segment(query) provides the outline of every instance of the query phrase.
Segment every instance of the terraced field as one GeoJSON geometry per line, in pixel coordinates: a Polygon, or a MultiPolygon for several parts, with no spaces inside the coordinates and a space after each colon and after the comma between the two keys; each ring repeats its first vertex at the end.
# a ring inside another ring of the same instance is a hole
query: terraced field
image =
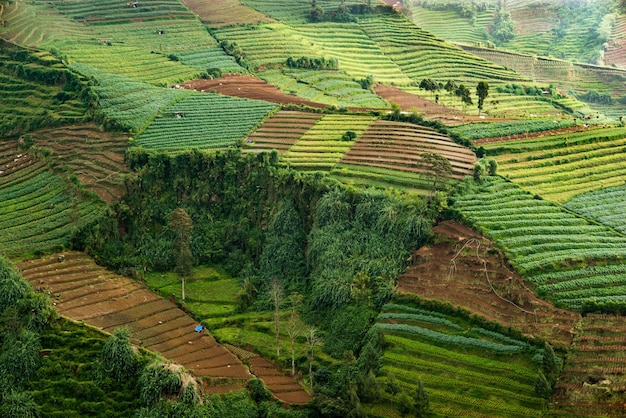
{"type": "Polygon", "coordinates": [[[87,189],[95,193],[106,202],[111,203],[121,196],[125,190],[123,180],[125,176],[130,174],[130,170],[124,165],[124,153],[127,142],[127,136],[102,132],[98,127],[93,124],[38,130],[30,135],[36,148],[50,151],[56,165],[66,167],[73,172],[87,189]]]}
{"type": "Polygon", "coordinates": [[[59,313],[77,321],[82,321],[108,332],[120,327],[129,327],[134,342],[149,350],[155,351],[174,362],[182,365],[200,378],[223,378],[229,383],[241,384],[252,377],[245,366],[231,353],[212,338],[208,333],[194,331],[197,323],[174,304],[157,296],[141,285],[125,277],[121,277],[98,266],[83,253],[67,252],[19,263],[18,267],[25,278],[31,282],[36,289],[50,295],[59,313]]]}
{"type": "MultiPolygon", "coordinates": [[[[353,145],[340,160],[334,173],[339,176],[353,178],[368,177],[367,172],[381,170],[396,171],[395,178],[387,178],[392,183],[397,183],[420,188],[425,188],[425,179],[419,177],[423,170],[419,166],[423,153],[428,152],[439,154],[448,159],[453,169],[451,179],[460,180],[472,173],[476,157],[470,150],[455,143],[447,136],[429,128],[407,123],[377,120],[368,127],[357,139],[353,145]],[[407,173],[405,179],[400,177],[407,173]]],[[[380,180],[384,181],[386,177],[382,176],[380,180]]]]}
{"type": "Polygon", "coordinates": [[[270,22],[273,20],[254,9],[243,4],[238,0],[214,0],[210,1],[200,0],[180,0],[205,23],[213,28],[236,25],[255,24],[265,22],[270,22]]]}
{"type": "Polygon", "coordinates": [[[51,46],[68,38],[79,39],[84,39],[95,36],[91,29],[63,15],[43,2],[15,2],[4,5],[2,16],[4,24],[0,26],[0,37],[19,45],[42,48],[47,46],[51,46]]]}
{"type": "Polygon", "coordinates": [[[573,345],[565,363],[564,371],[556,385],[554,394],[550,402],[549,409],[551,416],[578,417],[595,417],[602,416],[613,417],[624,416],[626,400],[626,374],[626,342],[623,316],[588,314],[582,320],[573,345]]]}
{"type": "Polygon", "coordinates": [[[414,253],[414,263],[407,272],[399,277],[398,290],[402,293],[414,294],[422,298],[448,302],[492,321],[521,330],[524,335],[531,335],[541,338],[545,338],[554,346],[567,349],[572,342],[574,326],[580,315],[572,311],[556,308],[551,304],[535,296],[532,290],[525,285],[519,274],[506,267],[506,263],[503,257],[498,255],[491,241],[461,224],[451,221],[444,221],[432,229],[436,234],[435,243],[423,247],[414,253]]]}
{"type": "Polygon", "coordinates": [[[485,41],[483,32],[486,27],[493,24],[494,10],[489,9],[476,13],[474,21],[467,17],[462,17],[456,10],[432,10],[422,7],[411,7],[411,18],[414,23],[425,30],[430,32],[450,42],[474,45],[485,41]]]}
{"type": "Polygon", "coordinates": [[[578,194],[607,187],[622,185],[626,179],[626,168],[623,163],[623,153],[626,149],[626,128],[606,128],[579,131],[541,137],[485,144],[488,155],[495,155],[499,173],[530,191],[554,202],[563,203],[578,194]]]}
{"type": "Polygon", "coordinates": [[[242,149],[247,152],[253,152],[270,151],[275,148],[281,155],[287,150],[319,120],[323,116],[320,114],[296,111],[287,111],[281,110],[266,121],[253,134],[249,135],[242,149]]]}
{"type": "Polygon", "coordinates": [[[600,303],[608,301],[623,301],[626,282],[626,264],[622,261],[626,255],[626,236],[577,216],[550,202],[536,198],[516,185],[499,178],[489,177],[479,188],[456,199],[452,207],[466,222],[494,240],[495,244],[505,252],[509,261],[525,279],[532,283],[539,295],[554,301],[559,305],[577,309],[587,302],[600,303]]]}
{"type": "Polygon", "coordinates": [[[568,201],[564,207],[590,219],[597,221],[612,228],[626,235],[626,187],[622,185],[618,186],[599,190],[578,195],[568,201]]]}
{"type": "Polygon", "coordinates": [[[397,299],[384,306],[375,326],[384,333],[390,348],[384,352],[382,372],[388,376],[380,382],[387,382],[391,373],[401,388],[408,391],[414,390],[417,380],[421,379],[430,399],[430,411],[436,415],[478,417],[501,416],[513,417],[541,416],[542,400],[535,393],[534,386],[537,376],[537,369],[531,360],[532,354],[536,349],[525,342],[491,331],[471,325],[465,319],[419,307],[401,299],[397,299]]]}
{"type": "Polygon", "coordinates": [[[3,232],[3,242],[0,251],[7,256],[19,256],[25,254],[62,248],[67,246],[73,233],[81,226],[101,215],[104,210],[103,205],[94,199],[81,196],[77,189],[50,171],[46,163],[37,160],[32,155],[17,149],[17,142],[0,141],[0,228],[3,232]]]}
{"type": "Polygon", "coordinates": [[[413,80],[420,81],[425,78],[430,78],[444,82],[451,79],[461,82],[470,82],[474,83],[485,79],[507,81],[521,81],[525,79],[513,72],[476,56],[467,53],[452,44],[447,43],[427,32],[420,29],[412,23],[401,16],[363,16],[358,23],[368,36],[399,66],[403,73],[413,80]]]}
{"type": "Polygon", "coordinates": [[[133,133],[138,133],[144,129],[160,110],[190,95],[189,91],[181,89],[172,89],[160,88],[143,82],[139,82],[124,76],[109,74],[89,66],[78,64],[70,66],[75,70],[83,74],[94,78],[96,82],[95,90],[98,96],[99,111],[116,126],[129,130],[133,133]]]}
{"type": "Polygon", "coordinates": [[[606,65],[614,65],[622,68],[626,68],[626,15],[621,15],[616,19],[611,38],[606,46],[605,46],[604,61],[606,65]]]}
{"type": "Polygon", "coordinates": [[[354,144],[352,140],[342,140],[342,136],[348,131],[352,131],[357,137],[363,133],[374,120],[374,117],[345,115],[325,115],[283,154],[281,160],[289,165],[299,169],[314,170],[330,170],[354,144]]]}
{"type": "Polygon", "coordinates": [[[161,113],[147,129],[136,138],[136,144],[147,148],[165,150],[178,150],[190,148],[217,148],[235,145],[276,108],[273,104],[265,102],[224,96],[212,93],[195,93],[165,109],[161,113]]]}

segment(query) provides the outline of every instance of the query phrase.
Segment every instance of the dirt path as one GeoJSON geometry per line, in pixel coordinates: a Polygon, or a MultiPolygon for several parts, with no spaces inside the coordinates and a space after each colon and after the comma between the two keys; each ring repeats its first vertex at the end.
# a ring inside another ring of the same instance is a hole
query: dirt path
{"type": "MultiPolygon", "coordinates": [[[[82,321],[110,333],[117,327],[129,327],[134,344],[159,353],[168,359],[183,366],[202,380],[207,393],[218,393],[242,388],[253,375],[237,356],[220,344],[204,330],[200,332],[196,331],[197,322],[171,302],[167,301],[156,295],[142,285],[130,279],[119,276],[99,266],[85,254],[77,252],[67,252],[19,263],[18,267],[23,275],[37,290],[49,294],[59,313],[76,321],[82,321]]],[[[278,399],[286,403],[304,404],[311,399],[292,378],[284,379],[284,387],[275,385],[279,372],[275,367],[271,373],[259,372],[258,367],[251,367],[253,373],[263,380],[278,399]]],[[[265,360],[260,357],[255,362],[265,360]]]]}

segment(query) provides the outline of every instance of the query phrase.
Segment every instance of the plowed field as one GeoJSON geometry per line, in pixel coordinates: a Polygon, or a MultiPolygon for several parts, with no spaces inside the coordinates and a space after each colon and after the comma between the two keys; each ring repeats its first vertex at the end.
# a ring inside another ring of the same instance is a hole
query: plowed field
{"type": "Polygon", "coordinates": [[[248,137],[247,143],[242,150],[256,152],[276,150],[281,154],[287,150],[308,130],[320,119],[322,115],[315,113],[295,111],[279,111],[262,125],[261,127],[248,137]]]}
{"type": "Polygon", "coordinates": [[[535,296],[531,289],[527,288],[518,274],[508,268],[503,258],[494,251],[491,241],[458,223],[446,220],[433,229],[437,234],[436,243],[422,248],[414,255],[414,264],[400,279],[398,288],[402,292],[416,294],[420,297],[448,302],[493,321],[519,329],[525,334],[547,338],[553,345],[567,348],[572,342],[574,327],[579,315],[573,311],[558,309],[551,304],[535,296]]]}
{"type": "Polygon", "coordinates": [[[123,277],[117,276],[98,266],[83,253],[68,252],[63,255],[55,255],[19,263],[18,267],[35,288],[50,295],[60,314],[77,321],[83,321],[111,333],[117,327],[129,327],[134,342],[149,350],[155,351],[174,362],[182,365],[200,378],[227,378],[238,382],[252,377],[248,370],[235,355],[219,344],[207,332],[195,332],[196,322],[172,303],[157,296],[142,285],[123,277]]]}

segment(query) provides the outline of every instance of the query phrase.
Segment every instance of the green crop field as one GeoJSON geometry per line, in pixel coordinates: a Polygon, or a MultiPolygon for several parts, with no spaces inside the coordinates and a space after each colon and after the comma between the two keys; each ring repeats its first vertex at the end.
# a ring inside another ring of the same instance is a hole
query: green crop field
{"type": "Polygon", "coordinates": [[[530,191],[547,199],[562,203],[580,193],[623,184],[626,179],[626,168],[623,163],[623,154],[626,149],[626,128],[599,128],[546,136],[530,139],[522,139],[483,145],[489,155],[496,155],[499,173],[530,191]]]}
{"type": "Polygon", "coordinates": [[[564,207],[590,219],[595,220],[620,232],[626,235],[626,188],[623,185],[619,186],[607,188],[578,195],[569,200],[564,207]]]}
{"type": "Polygon", "coordinates": [[[622,261],[626,255],[626,237],[610,229],[577,216],[555,204],[535,197],[514,184],[499,178],[487,178],[479,188],[456,198],[452,207],[465,221],[491,238],[505,251],[509,260],[524,277],[535,285],[538,293],[568,307],[577,308],[587,301],[598,301],[623,300],[626,266],[622,261]]]}
{"type": "Polygon", "coordinates": [[[163,109],[150,125],[135,139],[135,144],[148,148],[166,150],[179,150],[191,148],[221,148],[235,145],[277,107],[267,102],[236,98],[210,93],[195,93],[169,107],[163,109]]]}
{"type": "Polygon", "coordinates": [[[398,301],[383,306],[382,313],[378,315],[376,327],[383,332],[390,346],[384,354],[381,381],[387,383],[392,375],[401,387],[413,389],[420,378],[429,396],[433,413],[445,416],[541,416],[542,400],[535,394],[534,387],[537,376],[537,366],[531,360],[536,348],[523,341],[475,326],[465,319],[451,315],[413,306],[410,301],[398,301]]]}
{"type": "Polygon", "coordinates": [[[353,145],[353,140],[342,140],[342,136],[348,131],[354,132],[357,137],[364,132],[373,121],[373,117],[338,115],[325,115],[283,154],[281,160],[289,165],[300,169],[319,170],[327,170],[332,168],[353,145]]]}

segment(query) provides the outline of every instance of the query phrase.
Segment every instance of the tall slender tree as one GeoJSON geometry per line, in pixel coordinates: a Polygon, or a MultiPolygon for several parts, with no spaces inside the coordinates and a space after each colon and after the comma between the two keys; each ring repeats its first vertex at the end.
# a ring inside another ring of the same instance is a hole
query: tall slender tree
{"type": "Polygon", "coordinates": [[[185,299],[185,278],[190,276],[192,264],[192,256],[190,247],[191,239],[192,222],[190,217],[184,208],[178,208],[170,213],[168,227],[173,231],[175,235],[172,247],[176,265],[175,270],[181,278],[181,297],[184,302],[185,299]]]}
{"type": "Polygon", "coordinates": [[[479,114],[483,109],[484,101],[487,96],[488,96],[489,92],[489,86],[487,82],[485,81],[481,81],[477,83],[476,93],[478,97],[478,104],[479,114]]]}
{"type": "Polygon", "coordinates": [[[280,314],[279,310],[284,296],[283,288],[280,282],[277,278],[273,278],[270,283],[269,293],[274,307],[274,322],[275,326],[276,346],[276,355],[278,359],[280,353],[279,336],[280,314]]]}

